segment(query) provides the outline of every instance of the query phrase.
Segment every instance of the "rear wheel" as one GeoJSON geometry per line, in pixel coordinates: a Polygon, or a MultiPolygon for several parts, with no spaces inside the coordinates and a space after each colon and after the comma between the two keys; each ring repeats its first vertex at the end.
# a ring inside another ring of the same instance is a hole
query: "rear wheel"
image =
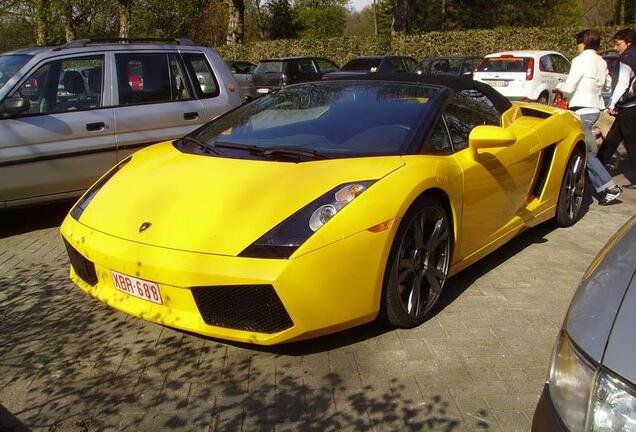
{"type": "Polygon", "coordinates": [[[559,226],[564,227],[573,225],[579,218],[583,198],[585,177],[585,160],[583,152],[579,149],[575,149],[569,159],[563,179],[558,200],[556,214],[556,221],[559,226]]]}
{"type": "Polygon", "coordinates": [[[445,283],[450,263],[452,227],[450,219],[443,205],[435,200],[419,201],[405,215],[394,240],[387,265],[383,290],[383,298],[384,320],[393,326],[404,328],[414,327],[422,323],[438,299],[445,283]]]}
{"type": "Polygon", "coordinates": [[[549,93],[547,92],[542,92],[539,96],[537,100],[538,103],[548,105],[549,103],[549,93]]]}

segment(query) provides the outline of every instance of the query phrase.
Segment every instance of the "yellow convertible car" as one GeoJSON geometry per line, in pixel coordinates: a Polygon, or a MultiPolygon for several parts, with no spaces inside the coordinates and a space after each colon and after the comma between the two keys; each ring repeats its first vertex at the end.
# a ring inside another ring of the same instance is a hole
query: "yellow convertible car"
{"type": "Polygon", "coordinates": [[[447,278],[499,247],[525,229],[554,217],[560,226],[572,225],[579,216],[584,186],[585,150],[582,128],[573,113],[536,104],[510,103],[487,85],[459,78],[436,78],[407,75],[336,79],[290,86],[227,113],[178,141],[160,143],[139,151],[106,173],[75,205],[61,227],[71,264],[70,277],[82,290],[115,308],[150,321],[214,337],[259,344],[273,344],[313,337],[374,320],[378,315],[393,326],[408,328],[422,323],[439,297],[447,278]]]}

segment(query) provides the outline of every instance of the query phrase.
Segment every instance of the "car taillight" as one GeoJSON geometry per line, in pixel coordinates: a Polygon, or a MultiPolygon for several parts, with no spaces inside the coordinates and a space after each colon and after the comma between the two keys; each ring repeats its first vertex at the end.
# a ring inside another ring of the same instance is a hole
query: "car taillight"
{"type": "Polygon", "coordinates": [[[533,79],[534,67],[534,59],[530,58],[527,62],[526,79],[527,80],[531,80],[533,79]]]}

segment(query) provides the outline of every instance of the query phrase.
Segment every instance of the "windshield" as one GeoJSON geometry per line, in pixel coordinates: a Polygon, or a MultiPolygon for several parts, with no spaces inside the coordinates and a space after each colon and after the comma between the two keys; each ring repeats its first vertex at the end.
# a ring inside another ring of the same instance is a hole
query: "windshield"
{"type": "Polygon", "coordinates": [[[341,69],[341,71],[357,71],[376,72],[381,62],[381,59],[363,58],[356,58],[358,59],[353,59],[346,63],[341,69]]]}
{"type": "Polygon", "coordinates": [[[6,82],[26,64],[33,56],[27,55],[5,55],[0,57],[0,89],[4,86],[6,82]]]}
{"type": "Polygon", "coordinates": [[[317,152],[328,157],[344,157],[354,155],[398,154],[409,141],[411,135],[423,119],[428,122],[434,111],[430,102],[438,93],[438,89],[410,83],[375,82],[327,81],[292,86],[247,104],[212,122],[192,137],[211,146],[217,145],[220,152],[225,152],[224,146],[249,146],[252,150],[289,148],[317,152]]]}
{"type": "Polygon", "coordinates": [[[481,72],[521,72],[526,73],[528,58],[518,57],[490,57],[484,59],[477,67],[476,71],[481,72]]]}
{"type": "Polygon", "coordinates": [[[266,61],[260,63],[256,68],[255,73],[281,73],[283,69],[283,61],[266,61]]]}

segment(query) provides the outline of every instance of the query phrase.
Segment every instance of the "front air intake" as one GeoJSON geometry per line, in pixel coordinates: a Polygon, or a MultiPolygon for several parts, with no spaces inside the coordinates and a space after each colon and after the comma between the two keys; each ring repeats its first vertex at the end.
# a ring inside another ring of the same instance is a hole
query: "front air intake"
{"type": "Polygon", "coordinates": [[[98,282],[94,264],[88,260],[75,249],[64,239],[64,243],[72,266],[76,274],[83,280],[90,285],[93,286],[98,282]]]}
{"type": "Polygon", "coordinates": [[[202,318],[207,324],[234,329],[252,331],[262,333],[274,333],[284,330],[293,326],[293,322],[275,291],[271,285],[237,285],[233,286],[192,287],[192,293],[202,318]]]}

